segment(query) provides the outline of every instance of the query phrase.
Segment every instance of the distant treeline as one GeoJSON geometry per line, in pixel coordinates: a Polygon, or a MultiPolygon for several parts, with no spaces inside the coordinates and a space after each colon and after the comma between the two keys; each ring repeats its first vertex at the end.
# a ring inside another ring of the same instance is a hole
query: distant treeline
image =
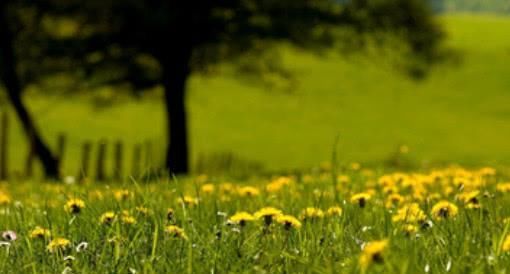
{"type": "MultiPolygon", "coordinates": [[[[510,14],[510,0],[428,0],[433,8],[434,11],[443,13],[444,12],[485,12],[489,13],[510,14]]],[[[337,2],[342,3],[346,3],[357,0],[336,0],[337,2]]]]}
{"type": "Polygon", "coordinates": [[[510,14],[510,0],[430,0],[433,7],[435,11],[440,12],[460,12],[464,11],[475,12],[489,12],[506,14],[510,14]]]}

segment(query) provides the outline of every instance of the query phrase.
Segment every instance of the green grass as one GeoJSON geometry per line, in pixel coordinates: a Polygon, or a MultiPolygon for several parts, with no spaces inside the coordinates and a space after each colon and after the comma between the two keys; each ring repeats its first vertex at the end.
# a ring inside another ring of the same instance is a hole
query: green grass
{"type": "MultiPolygon", "coordinates": [[[[510,76],[510,18],[487,15],[473,15],[457,14],[440,18],[448,32],[448,44],[462,54],[462,62],[458,65],[447,65],[436,68],[425,81],[414,82],[395,72],[381,60],[371,61],[358,59],[348,60],[338,57],[325,58],[295,51],[287,51],[284,60],[296,73],[299,84],[298,88],[289,93],[268,90],[239,81],[233,75],[221,74],[213,77],[195,76],[190,81],[188,103],[190,114],[191,147],[194,161],[199,153],[230,151],[243,158],[259,162],[269,169],[282,169],[308,167],[329,159],[335,137],[339,134],[339,159],[345,162],[358,161],[378,164],[387,159],[399,144],[407,144],[410,149],[409,157],[419,163],[457,162],[468,165],[493,164],[510,165],[510,143],[507,138],[510,134],[510,76]]],[[[39,126],[49,142],[55,143],[57,132],[64,131],[68,133],[68,152],[64,168],[68,174],[76,174],[80,145],[86,139],[97,140],[102,137],[113,139],[122,138],[130,148],[135,143],[149,139],[154,142],[157,156],[161,159],[164,146],[163,108],[156,96],[150,96],[139,101],[130,101],[97,111],[88,101],[77,97],[70,99],[53,99],[39,95],[30,95],[25,98],[36,118],[39,126]]],[[[20,170],[26,153],[24,138],[18,129],[11,136],[11,169],[20,170]]]]}
{"type": "Polygon", "coordinates": [[[509,178],[456,169],[449,169],[438,172],[418,174],[388,174],[372,170],[347,170],[333,185],[331,174],[324,170],[302,176],[272,179],[259,177],[248,181],[234,181],[231,185],[222,178],[200,177],[188,178],[184,181],[162,180],[153,184],[106,185],[102,184],[74,185],[34,182],[20,182],[0,185],[0,231],[11,230],[17,234],[17,240],[0,244],[0,273],[62,273],[67,267],[75,273],[322,273],[423,273],[428,268],[431,273],[506,273],[510,260],[510,242],[508,217],[509,193],[497,190],[497,184],[509,178]],[[268,226],[263,217],[246,222],[245,226],[234,223],[233,214],[242,211],[252,214],[267,206],[278,208],[285,214],[297,218],[302,226],[288,228],[274,217],[268,226]],[[388,239],[389,244],[363,272],[358,260],[369,242],[388,239]],[[70,241],[63,248],[48,250],[51,241],[61,237],[70,241]],[[39,238],[30,236],[36,226],[48,229],[51,235],[39,238]],[[185,239],[165,231],[170,224],[184,229],[185,239]],[[82,199],[84,207],[72,211],[64,206],[76,198],[82,199]],[[363,203],[353,199],[354,195],[362,190],[369,196],[363,203]],[[110,222],[102,223],[101,217],[106,211],[116,215],[110,222]],[[416,203],[414,213],[398,210],[411,203],[416,203]],[[341,214],[328,214],[329,209],[334,206],[341,206],[341,214]],[[439,206],[443,211],[435,209],[441,200],[450,201],[448,207],[439,206]],[[404,232],[405,225],[413,225],[415,232],[404,232]],[[83,241],[89,244],[87,249],[76,250],[83,241]],[[190,203],[180,204],[179,199],[187,196],[190,203]],[[242,190],[249,185],[250,196],[242,190]],[[403,200],[394,199],[389,190],[403,200]],[[168,217],[168,208],[173,208],[172,216],[168,217]],[[467,194],[472,198],[462,199],[467,194]]]}

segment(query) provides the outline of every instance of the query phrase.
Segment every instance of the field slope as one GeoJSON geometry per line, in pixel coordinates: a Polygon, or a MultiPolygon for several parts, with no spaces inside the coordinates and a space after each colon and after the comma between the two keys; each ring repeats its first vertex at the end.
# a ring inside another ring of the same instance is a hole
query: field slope
{"type": "MultiPolygon", "coordinates": [[[[395,73],[386,66],[372,65],[365,61],[318,57],[303,53],[288,52],[285,60],[296,71],[300,86],[291,93],[272,92],[241,82],[228,75],[210,77],[194,76],[190,83],[189,103],[191,119],[191,141],[194,158],[200,153],[231,151],[244,158],[261,162],[266,168],[274,169],[307,167],[329,159],[334,138],[340,133],[340,157],[342,161],[378,162],[387,159],[399,144],[406,144],[410,149],[409,157],[421,162],[459,162],[463,164],[510,164],[510,107],[510,18],[487,15],[467,15],[459,14],[441,17],[448,32],[448,43],[462,54],[462,63],[438,68],[425,81],[415,82],[395,73]]],[[[85,139],[97,140],[101,137],[122,138],[128,145],[147,139],[154,140],[158,151],[162,149],[165,130],[162,126],[163,109],[157,98],[145,98],[137,102],[131,101],[98,111],[78,98],[65,100],[31,95],[26,98],[45,136],[54,144],[58,132],[65,131],[69,137],[69,147],[65,169],[73,174],[78,164],[80,145],[85,139]]],[[[10,155],[13,169],[21,167],[26,153],[25,144],[20,131],[16,130],[11,137],[14,152],[10,155]]]]}

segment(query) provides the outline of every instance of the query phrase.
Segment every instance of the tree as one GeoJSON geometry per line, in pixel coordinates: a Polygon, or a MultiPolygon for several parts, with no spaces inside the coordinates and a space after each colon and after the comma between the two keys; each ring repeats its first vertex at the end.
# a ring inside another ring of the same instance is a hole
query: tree
{"type": "Polygon", "coordinates": [[[36,156],[40,159],[46,176],[55,178],[59,176],[59,167],[58,160],[51,152],[49,148],[43,141],[36,127],[30,114],[22,101],[22,95],[24,84],[18,74],[18,55],[15,46],[17,38],[13,30],[18,27],[15,16],[10,13],[16,8],[14,4],[9,1],[5,0],[0,2],[0,80],[3,84],[6,90],[7,96],[15,111],[31,144],[36,156]]]}
{"type": "Polygon", "coordinates": [[[185,102],[187,80],[192,73],[200,72],[214,64],[249,54],[259,54],[269,48],[269,45],[286,42],[305,49],[314,50],[334,47],[339,40],[353,39],[353,36],[345,36],[339,28],[348,27],[358,33],[391,33],[405,43],[419,65],[410,67],[410,71],[417,75],[426,67],[438,59],[442,32],[434,20],[425,0],[363,0],[345,1],[323,0],[200,0],[178,1],[156,0],[145,1],[139,0],[47,0],[39,1],[38,8],[44,14],[43,19],[55,22],[73,22],[75,28],[66,35],[59,35],[49,28],[41,32],[44,37],[34,41],[43,59],[54,58],[50,63],[69,70],[73,69],[85,81],[112,85],[129,82],[135,90],[154,85],[161,85],[165,91],[164,99],[167,111],[168,143],[165,168],[172,173],[180,174],[189,172],[187,121],[185,102]],[[104,74],[105,70],[116,72],[104,74]]]}

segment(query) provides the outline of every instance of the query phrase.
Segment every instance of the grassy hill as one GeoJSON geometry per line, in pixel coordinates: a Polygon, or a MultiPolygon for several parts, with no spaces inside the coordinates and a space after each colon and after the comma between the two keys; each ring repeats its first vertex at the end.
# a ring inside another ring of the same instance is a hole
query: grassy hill
{"type": "Polygon", "coordinates": [[[491,12],[503,14],[506,14],[510,13],[510,3],[506,0],[431,0],[430,2],[435,9],[439,11],[448,12],[468,11],[473,12],[491,12]]]}
{"type": "MultiPolygon", "coordinates": [[[[510,43],[510,18],[485,15],[449,15],[441,18],[448,30],[448,44],[460,51],[463,58],[461,64],[438,67],[425,81],[414,82],[394,72],[387,66],[378,61],[332,57],[327,58],[291,51],[286,53],[285,62],[293,67],[299,80],[299,87],[291,93],[267,91],[258,86],[248,85],[229,75],[211,77],[195,76],[190,83],[189,101],[192,151],[194,161],[200,153],[231,151],[240,157],[256,161],[270,169],[295,168],[312,166],[330,158],[334,137],[340,133],[339,157],[342,162],[357,161],[375,163],[388,159],[399,145],[404,144],[410,148],[408,157],[419,162],[456,162],[470,165],[489,164],[510,164],[510,43]]],[[[162,125],[163,108],[156,96],[150,96],[139,101],[128,100],[111,108],[99,109],[79,98],[63,99],[31,94],[26,99],[44,135],[53,143],[59,131],[68,133],[68,152],[64,168],[69,172],[74,173],[78,164],[80,145],[84,140],[106,137],[110,139],[121,138],[129,145],[148,139],[153,139],[158,155],[162,154],[165,129],[162,125]]],[[[26,152],[24,140],[18,128],[11,136],[11,149],[12,169],[21,169],[26,152]]]]}

